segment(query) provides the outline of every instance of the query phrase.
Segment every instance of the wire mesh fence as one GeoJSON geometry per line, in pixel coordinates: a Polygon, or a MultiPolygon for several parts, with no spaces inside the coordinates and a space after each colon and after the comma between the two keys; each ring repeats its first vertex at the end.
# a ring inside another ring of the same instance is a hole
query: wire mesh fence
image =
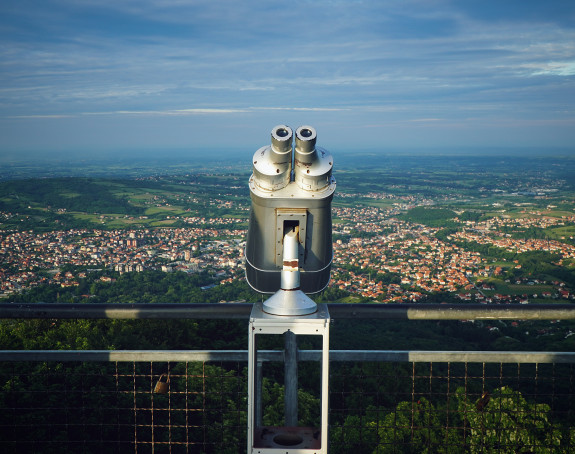
{"type": "Polygon", "coordinates": [[[432,363],[365,363],[357,364],[339,363],[332,366],[332,391],[330,405],[331,453],[364,452],[375,453],[428,452],[543,453],[572,452],[575,447],[573,364],[473,363],[432,363]]]}
{"type": "MultiPolygon", "coordinates": [[[[242,453],[246,451],[247,413],[247,366],[243,361],[203,362],[80,362],[0,362],[0,452],[173,453],[242,453]]],[[[337,360],[330,365],[330,453],[467,452],[471,453],[568,452],[575,450],[575,365],[571,363],[440,362],[350,361],[337,360]]],[[[306,406],[306,393],[312,397],[313,390],[306,390],[304,378],[301,385],[300,406],[306,406]]],[[[268,384],[267,399],[273,398],[277,384],[268,384]]]]}
{"type": "Polygon", "coordinates": [[[0,417],[0,452],[57,452],[112,453],[119,452],[158,453],[239,452],[237,448],[240,443],[245,447],[246,411],[245,375],[242,366],[237,364],[177,363],[5,363],[1,365],[2,394],[0,417]],[[165,384],[165,389],[155,386],[160,382],[165,384]]]}

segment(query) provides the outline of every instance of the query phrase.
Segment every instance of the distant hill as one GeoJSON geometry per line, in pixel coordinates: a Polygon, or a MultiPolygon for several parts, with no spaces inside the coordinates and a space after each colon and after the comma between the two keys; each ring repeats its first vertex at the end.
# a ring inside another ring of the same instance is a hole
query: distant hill
{"type": "Polygon", "coordinates": [[[68,210],[66,211],[75,211],[112,212],[126,214],[139,214],[143,212],[143,208],[132,205],[126,198],[118,196],[110,188],[110,181],[87,178],[57,178],[53,179],[35,179],[17,180],[0,183],[0,210],[26,211],[33,205],[38,208],[68,210]]]}

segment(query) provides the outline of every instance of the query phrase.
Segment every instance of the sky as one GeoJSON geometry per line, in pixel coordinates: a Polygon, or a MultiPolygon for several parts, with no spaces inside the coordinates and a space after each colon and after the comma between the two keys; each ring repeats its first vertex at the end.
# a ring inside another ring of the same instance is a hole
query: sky
{"type": "Polygon", "coordinates": [[[502,147],[559,148],[575,149],[575,3],[571,0],[386,0],[293,0],[287,1],[211,0],[1,0],[0,5],[0,155],[26,156],[26,152],[121,153],[125,150],[156,150],[163,154],[176,149],[197,152],[210,149],[254,150],[269,143],[270,131],[276,124],[311,125],[317,130],[319,145],[332,150],[381,150],[502,147]]]}

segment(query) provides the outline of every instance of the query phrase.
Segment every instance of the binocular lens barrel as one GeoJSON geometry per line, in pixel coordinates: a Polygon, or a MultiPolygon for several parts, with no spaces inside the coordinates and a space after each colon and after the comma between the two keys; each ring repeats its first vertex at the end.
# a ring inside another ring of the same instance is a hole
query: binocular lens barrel
{"type": "Polygon", "coordinates": [[[279,125],[274,128],[271,133],[271,139],[273,151],[280,154],[291,153],[292,147],[292,143],[293,133],[291,129],[287,126],[283,125],[279,125]]]}
{"type": "Polygon", "coordinates": [[[315,152],[315,147],[317,135],[315,129],[310,126],[300,126],[296,131],[296,149],[296,154],[309,154],[315,152]]]}

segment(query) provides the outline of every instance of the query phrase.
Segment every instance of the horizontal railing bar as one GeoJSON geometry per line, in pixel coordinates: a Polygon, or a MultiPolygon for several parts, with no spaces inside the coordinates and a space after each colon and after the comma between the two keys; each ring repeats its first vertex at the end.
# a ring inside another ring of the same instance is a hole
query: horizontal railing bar
{"type": "Polygon", "coordinates": [[[575,363],[575,353],[571,352],[546,352],[482,351],[373,351],[342,350],[330,352],[330,360],[337,361],[388,362],[452,362],[499,363],[575,363]]]}
{"type": "MultiPolygon", "coordinates": [[[[0,319],[161,319],[249,319],[252,307],[251,303],[232,303],[164,304],[153,303],[147,304],[132,304],[116,303],[108,304],[86,303],[81,304],[73,303],[1,303],[0,308],[0,319]]],[[[503,305],[487,304],[349,304],[327,303],[332,319],[457,320],[564,320],[575,319],[575,304],[509,304],[503,305]]]]}
{"type": "MultiPolygon", "coordinates": [[[[0,352],[0,361],[31,362],[35,361],[86,362],[248,362],[248,350],[201,350],[195,351],[173,350],[118,350],[114,351],[98,350],[4,350],[0,352]]],[[[330,350],[329,359],[335,362],[436,362],[489,363],[575,363],[575,352],[539,352],[491,351],[407,351],[385,350],[330,350]]],[[[262,350],[258,352],[258,361],[283,361],[283,351],[262,350]]],[[[298,350],[298,361],[321,361],[321,350],[298,350]]]]}
{"type": "Polygon", "coordinates": [[[79,304],[71,303],[29,303],[25,304],[15,303],[2,303],[0,307],[0,318],[49,319],[53,318],[58,319],[244,319],[248,320],[253,304],[243,303],[224,303],[174,304],[168,303],[132,304],[116,303],[106,304],[84,303],[79,304]]]}
{"type": "MultiPolygon", "coordinates": [[[[236,350],[228,350],[210,351],[206,350],[198,351],[168,350],[73,350],[6,350],[0,352],[0,361],[52,361],[109,362],[198,362],[221,361],[231,361],[248,362],[248,351],[236,350]]],[[[279,356],[275,360],[282,360],[283,351],[272,352],[279,356]]]]}
{"type": "Polygon", "coordinates": [[[507,304],[503,305],[495,304],[433,304],[327,304],[332,318],[377,319],[430,320],[560,320],[575,319],[575,304],[507,304]]]}

